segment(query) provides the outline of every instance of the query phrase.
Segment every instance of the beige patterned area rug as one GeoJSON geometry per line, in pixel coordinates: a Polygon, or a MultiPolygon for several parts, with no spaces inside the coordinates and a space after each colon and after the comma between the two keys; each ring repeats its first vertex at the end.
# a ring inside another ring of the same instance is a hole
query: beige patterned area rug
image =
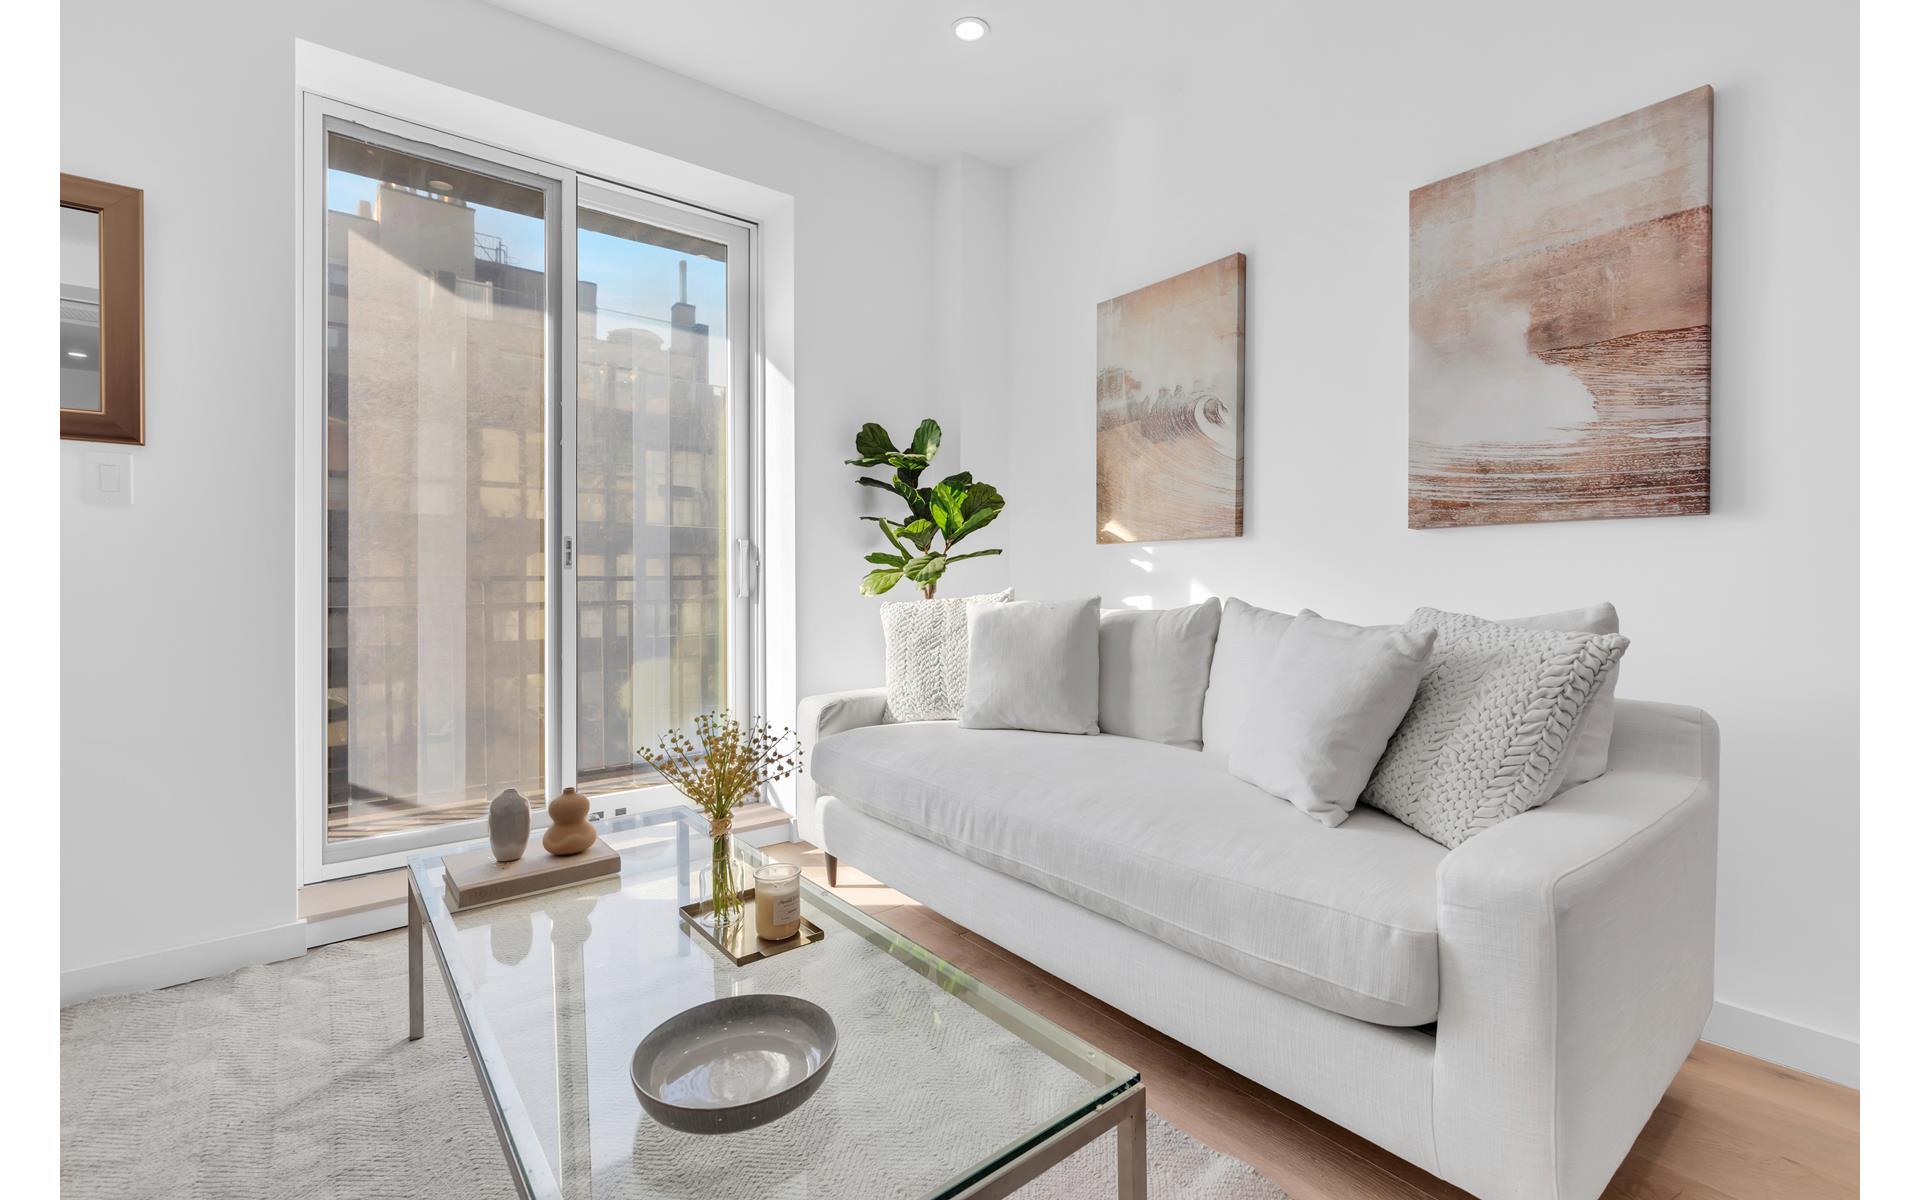
{"type": "MultiPolygon", "coordinates": [[[[428,971],[428,1037],[413,1044],[395,1035],[405,1027],[405,941],[399,932],[323,947],[297,959],[159,991],[80,1004],[62,1011],[61,1155],[64,1198],[355,1198],[512,1200],[515,1193],[437,971],[428,971]]],[[[1149,1193],[1152,1200],[1286,1200],[1285,1194],[1242,1162],[1210,1150],[1157,1117],[1149,1117],[1149,1193]]],[[[1019,1200],[1082,1200],[1116,1194],[1114,1136],[1109,1133],[1018,1193],[1019,1200]]]]}

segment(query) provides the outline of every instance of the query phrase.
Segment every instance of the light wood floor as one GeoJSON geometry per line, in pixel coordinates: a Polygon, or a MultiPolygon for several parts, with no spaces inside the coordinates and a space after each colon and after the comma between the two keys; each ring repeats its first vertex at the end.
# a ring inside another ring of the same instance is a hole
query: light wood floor
{"type": "MultiPolygon", "coordinates": [[[[914,901],[841,864],[838,894],[985,982],[1139,1070],[1148,1086],[1149,1108],[1197,1139],[1254,1166],[1298,1200],[1470,1200],[1467,1194],[1132,1019],[914,901]]],[[[1702,1042],[1689,1058],[1605,1194],[1608,1200],[1816,1200],[1859,1196],[1857,1091],[1702,1042]]],[[[769,855],[800,863],[809,878],[825,886],[824,860],[816,849],[801,842],[767,847],[769,855]]]]}

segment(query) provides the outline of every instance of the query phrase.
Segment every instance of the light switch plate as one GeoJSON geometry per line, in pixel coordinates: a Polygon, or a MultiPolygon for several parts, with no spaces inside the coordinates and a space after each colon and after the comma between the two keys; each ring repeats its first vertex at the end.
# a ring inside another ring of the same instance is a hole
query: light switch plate
{"type": "Polygon", "coordinates": [[[83,501],[90,504],[112,506],[131,506],[133,502],[132,455],[124,452],[88,451],[83,456],[81,488],[83,501]]]}

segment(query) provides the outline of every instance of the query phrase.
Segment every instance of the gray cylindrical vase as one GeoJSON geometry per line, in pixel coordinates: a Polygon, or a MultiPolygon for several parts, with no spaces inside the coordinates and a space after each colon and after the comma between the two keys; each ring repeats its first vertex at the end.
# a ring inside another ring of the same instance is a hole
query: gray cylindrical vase
{"type": "Polygon", "coordinates": [[[488,815],[491,850],[496,861],[503,863],[517,861],[523,856],[530,834],[530,811],[528,803],[516,789],[506,789],[491,802],[488,815]]]}

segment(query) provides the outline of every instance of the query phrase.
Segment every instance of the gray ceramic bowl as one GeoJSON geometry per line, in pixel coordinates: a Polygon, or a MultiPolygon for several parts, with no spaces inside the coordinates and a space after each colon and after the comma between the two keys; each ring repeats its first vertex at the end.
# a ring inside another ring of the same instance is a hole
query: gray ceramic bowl
{"type": "Polygon", "coordinates": [[[634,1052],[630,1074],[644,1110],[662,1125],[684,1132],[703,1134],[731,1133],[758,1127],[788,1114],[810,1097],[825,1080],[837,1047],[837,1033],[830,1015],[816,1004],[796,997],[773,994],[750,994],[706,1002],[675,1015],[646,1035],[634,1052]]]}

